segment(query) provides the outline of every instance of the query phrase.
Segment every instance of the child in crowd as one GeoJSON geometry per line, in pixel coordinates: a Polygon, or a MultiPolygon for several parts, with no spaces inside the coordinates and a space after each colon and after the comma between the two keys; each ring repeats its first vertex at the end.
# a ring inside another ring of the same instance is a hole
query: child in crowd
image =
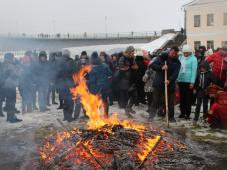
{"type": "Polygon", "coordinates": [[[200,65],[199,66],[198,73],[195,85],[196,85],[196,97],[197,101],[195,115],[194,121],[198,121],[200,114],[201,105],[203,102],[203,119],[205,120],[207,119],[208,109],[208,105],[209,97],[207,93],[206,92],[206,88],[212,84],[210,83],[214,83],[216,82],[214,76],[212,75],[209,63],[206,61],[202,61],[200,65]]]}

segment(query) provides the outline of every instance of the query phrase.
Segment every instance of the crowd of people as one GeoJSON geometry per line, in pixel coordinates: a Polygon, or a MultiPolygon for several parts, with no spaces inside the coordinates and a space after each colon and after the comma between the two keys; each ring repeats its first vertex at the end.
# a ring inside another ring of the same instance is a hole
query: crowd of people
{"type": "Polygon", "coordinates": [[[59,105],[58,109],[63,109],[64,120],[70,122],[78,119],[79,115],[82,109],[85,118],[87,117],[79,98],[74,100],[69,88],[75,87],[77,83],[73,81],[72,75],[77,72],[83,67],[87,65],[91,65],[92,69],[86,76],[87,85],[91,93],[100,95],[104,103],[105,111],[105,117],[108,117],[109,106],[113,105],[114,100],[118,102],[119,107],[125,110],[125,114],[131,119],[136,112],[132,106],[142,104],[147,105],[147,111],[149,115],[149,121],[153,121],[155,116],[165,117],[166,113],[165,86],[167,86],[168,112],[168,117],[170,122],[175,122],[175,107],[179,103],[180,113],[179,119],[189,120],[193,118],[196,123],[200,119],[201,106],[203,106],[203,120],[209,123],[213,127],[227,128],[227,56],[227,45],[213,52],[210,48],[208,51],[204,45],[195,51],[187,44],[181,49],[175,46],[169,49],[162,50],[160,54],[156,55],[146,54],[141,51],[135,52],[135,48],[132,46],[127,47],[124,52],[117,53],[110,55],[103,51],[99,53],[95,51],[89,57],[85,50],[79,55],[72,57],[70,51],[66,50],[48,53],[40,50],[39,54],[28,50],[23,57],[18,61],[12,53],[6,53],[4,56],[4,61],[0,63],[0,116],[5,117],[4,112],[6,112],[8,122],[13,123],[23,121],[15,116],[20,112],[16,107],[16,90],[17,87],[22,100],[21,107],[22,114],[33,112],[35,109],[45,113],[49,108],[50,104],[59,105]],[[194,115],[192,116],[192,105],[196,106],[194,115]],[[56,93],[58,93],[59,99],[56,101],[56,93]],[[165,80],[165,73],[167,73],[167,80],[165,80]]]}

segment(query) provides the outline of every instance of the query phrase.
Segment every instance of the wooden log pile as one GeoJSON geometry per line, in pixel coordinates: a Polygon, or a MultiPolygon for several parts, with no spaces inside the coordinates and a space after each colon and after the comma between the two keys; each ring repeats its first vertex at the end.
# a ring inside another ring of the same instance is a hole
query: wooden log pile
{"type": "Polygon", "coordinates": [[[43,169],[79,169],[83,170],[98,169],[114,169],[118,170],[131,169],[153,169],[162,167],[169,168],[176,166],[178,158],[174,154],[182,155],[187,152],[186,147],[175,139],[168,136],[164,136],[159,132],[149,129],[138,131],[133,129],[125,128],[121,125],[110,126],[106,125],[99,129],[95,130],[71,130],[69,136],[59,141],[56,136],[49,137],[44,143],[44,145],[41,149],[42,155],[46,155],[41,159],[43,169]],[[139,152],[141,154],[146,147],[145,145],[148,139],[154,139],[158,135],[162,137],[155,143],[152,149],[149,150],[145,156],[145,159],[141,160],[138,156],[139,152]]]}

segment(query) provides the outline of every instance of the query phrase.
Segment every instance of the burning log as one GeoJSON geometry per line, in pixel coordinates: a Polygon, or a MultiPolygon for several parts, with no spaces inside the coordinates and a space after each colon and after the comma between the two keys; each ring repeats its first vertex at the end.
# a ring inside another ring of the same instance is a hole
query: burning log
{"type": "Polygon", "coordinates": [[[162,139],[161,135],[157,142],[152,149],[148,154],[146,157],[136,169],[140,169],[147,160],[150,155],[155,151],[162,139]]]}
{"type": "MultiPolygon", "coordinates": [[[[102,165],[104,164],[98,160],[90,151],[85,145],[81,142],[78,143],[78,141],[74,140],[76,141],[73,141],[77,144],[74,145],[81,145],[84,150],[101,166],[102,169],[105,169],[106,166],[102,165]]],[[[72,133],[58,118],[57,120],[69,133],[73,136],[74,136],[73,140],[74,138],[75,140],[75,136],[76,135],[72,133]]]]}

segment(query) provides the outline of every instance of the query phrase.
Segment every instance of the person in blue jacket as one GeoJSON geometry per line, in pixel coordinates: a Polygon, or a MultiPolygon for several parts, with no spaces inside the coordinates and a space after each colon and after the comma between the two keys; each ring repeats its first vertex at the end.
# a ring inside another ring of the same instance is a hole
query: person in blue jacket
{"type": "Polygon", "coordinates": [[[179,117],[180,118],[184,118],[187,120],[191,119],[190,118],[193,95],[193,92],[197,74],[197,67],[198,63],[196,57],[194,56],[192,48],[188,45],[184,45],[182,50],[183,54],[183,55],[180,56],[179,59],[181,63],[181,68],[177,79],[179,87],[180,93],[180,109],[181,113],[179,117]]]}
{"type": "Polygon", "coordinates": [[[109,82],[112,76],[112,73],[109,67],[104,63],[103,63],[98,55],[98,54],[96,51],[92,53],[91,58],[92,71],[88,74],[88,85],[90,92],[96,95],[96,94],[100,94],[104,103],[105,107],[105,116],[108,117],[108,97],[110,89],[110,82],[109,82]]]}

